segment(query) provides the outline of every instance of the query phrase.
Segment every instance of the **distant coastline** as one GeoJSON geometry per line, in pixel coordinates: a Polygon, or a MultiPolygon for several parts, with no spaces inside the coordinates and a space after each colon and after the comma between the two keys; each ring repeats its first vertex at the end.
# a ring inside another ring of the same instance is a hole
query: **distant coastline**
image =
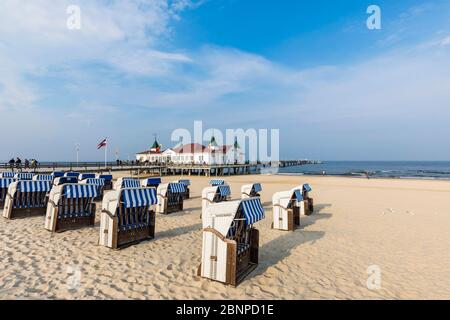
{"type": "Polygon", "coordinates": [[[417,179],[450,180],[450,161],[325,161],[321,164],[298,166],[286,168],[280,168],[278,174],[281,175],[332,176],[364,178],[368,177],[373,178],[400,179],[417,179]]]}

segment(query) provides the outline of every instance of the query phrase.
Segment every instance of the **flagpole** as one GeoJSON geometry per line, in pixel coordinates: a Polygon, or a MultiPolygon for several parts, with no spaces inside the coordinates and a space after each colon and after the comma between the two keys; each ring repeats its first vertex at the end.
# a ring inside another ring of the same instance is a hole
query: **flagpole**
{"type": "Polygon", "coordinates": [[[106,138],[105,154],[105,170],[107,167],[107,158],[108,142],[108,138],[106,138]]]}

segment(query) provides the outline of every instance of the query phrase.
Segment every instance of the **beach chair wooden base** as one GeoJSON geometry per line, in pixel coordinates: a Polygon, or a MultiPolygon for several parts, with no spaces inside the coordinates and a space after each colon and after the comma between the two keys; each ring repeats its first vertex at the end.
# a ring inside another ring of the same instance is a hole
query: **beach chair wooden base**
{"type": "Polygon", "coordinates": [[[59,233],[62,232],[72,230],[80,229],[86,227],[90,227],[94,226],[95,222],[95,215],[87,217],[70,218],[66,218],[58,219],[56,226],[55,232],[59,233]]]}
{"type": "Polygon", "coordinates": [[[146,228],[134,229],[135,230],[119,231],[117,239],[117,245],[114,249],[123,249],[128,247],[139,243],[144,241],[154,239],[155,232],[155,228],[154,224],[146,228]]]}
{"type": "Polygon", "coordinates": [[[163,214],[169,214],[174,213],[179,211],[183,211],[183,201],[181,201],[177,203],[172,204],[168,204],[166,200],[164,211],[160,213],[163,214]]]}
{"type": "Polygon", "coordinates": [[[305,210],[305,215],[307,215],[308,216],[313,214],[314,213],[314,209],[313,200],[312,198],[307,198],[305,201],[304,212],[305,210]]]}
{"type": "Polygon", "coordinates": [[[41,208],[14,208],[12,209],[10,219],[17,219],[30,217],[35,216],[45,215],[46,211],[45,207],[41,208]]]}

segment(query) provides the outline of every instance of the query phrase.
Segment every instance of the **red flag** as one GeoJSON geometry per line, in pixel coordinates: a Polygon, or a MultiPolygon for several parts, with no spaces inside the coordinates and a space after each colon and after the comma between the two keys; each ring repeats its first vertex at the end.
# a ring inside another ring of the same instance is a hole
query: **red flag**
{"type": "Polygon", "coordinates": [[[100,149],[106,146],[107,144],[107,138],[104,139],[98,144],[97,149],[100,149]]]}

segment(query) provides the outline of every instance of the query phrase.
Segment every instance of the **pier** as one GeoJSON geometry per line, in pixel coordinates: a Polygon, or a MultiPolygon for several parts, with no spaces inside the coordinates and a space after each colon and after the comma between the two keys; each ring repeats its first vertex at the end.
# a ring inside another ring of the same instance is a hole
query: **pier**
{"type": "Polygon", "coordinates": [[[99,173],[106,172],[129,172],[133,175],[157,175],[161,176],[180,175],[216,176],[239,175],[253,174],[260,173],[262,169],[291,167],[292,166],[298,166],[310,164],[319,164],[323,162],[315,160],[282,160],[274,162],[265,162],[238,164],[219,164],[215,165],[197,164],[179,164],[165,163],[161,164],[147,163],[124,163],[119,165],[115,162],[110,162],[106,164],[103,162],[81,162],[77,163],[63,162],[46,162],[40,163],[35,167],[26,167],[22,164],[19,168],[11,167],[9,163],[0,163],[0,171],[9,171],[13,170],[17,172],[23,171],[27,172],[44,173],[50,173],[54,171],[73,171],[82,173],[87,172],[95,172],[99,173]]]}

